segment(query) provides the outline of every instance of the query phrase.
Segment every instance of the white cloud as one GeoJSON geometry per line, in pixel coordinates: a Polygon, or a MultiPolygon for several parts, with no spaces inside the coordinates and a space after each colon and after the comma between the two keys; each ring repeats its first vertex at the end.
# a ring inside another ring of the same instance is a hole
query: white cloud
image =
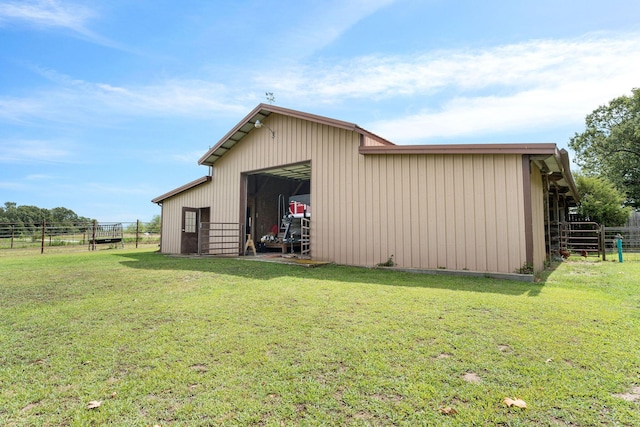
{"type": "Polygon", "coordinates": [[[578,80],[624,77],[628,80],[637,70],[640,63],[640,34],[624,34],[617,37],[595,36],[588,38],[572,40],[541,40],[474,51],[441,51],[414,56],[374,56],[360,57],[347,62],[327,65],[316,63],[292,68],[288,70],[274,70],[272,74],[265,73],[255,78],[258,83],[290,96],[297,94],[300,99],[317,98],[330,98],[334,99],[407,96],[436,93],[441,90],[452,88],[458,91],[470,91],[491,88],[526,88],[555,85],[578,80]]]}
{"type": "Polygon", "coordinates": [[[271,43],[269,48],[273,55],[286,58],[299,57],[307,57],[337,40],[348,30],[360,21],[368,16],[393,3],[398,0],[331,0],[311,3],[301,3],[297,15],[288,18],[291,30],[287,32],[275,43],[271,43]]]}
{"type": "Polygon", "coordinates": [[[214,78],[168,79],[145,85],[120,85],[109,82],[87,82],[40,67],[33,69],[54,83],[55,87],[20,98],[0,97],[0,118],[8,121],[47,120],[78,124],[109,125],[115,120],[139,117],[171,117],[210,118],[214,116],[240,117],[259,100],[250,94],[263,94],[266,87],[275,93],[279,103],[293,108],[310,109],[319,104],[340,104],[362,108],[362,104],[374,101],[401,106],[381,120],[360,124],[372,131],[400,143],[422,142],[430,138],[453,137],[564,125],[581,122],[585,115],[597,107],[639,85],[637,77],[640,66],[640,33],[600,33],[574,39],[560,40],[538,40],[474,50],[444,50],[408,56],[366,56],[343,61],[323,62],[287,67],[282,66],[247,77],[252,71],[241,70],[214,78]]]}
{"type": "Polygon", "coordinates": [[[369,56],[327,66],[316,64],[280,71],[279,76],[265,75],[255,78],[264,87],[270,87],[282,98],[291,99],[295,103],[308,107],[309,103],[344,103],[376,100],[412,106],[398,109],[398,115],[361,125],[396,142],[423,142],[427,138],[450,137],[501,132],[516,129],[534,129],[539,126],[555,126],[581,120],[595,108],[639,85],[637,76],[640,68],[640,33],[617,34],[596,34],[572,40],[538,40],[477,50],[440,51],[414,56],[369,56]],[[410,114],[397,117],[411,109],[410,114]]]}
{"type": "Polygon", "coordinates": [[[236,99],[242,99],[242,96],[234,96],[224,84],[203,80],[166,80],[153,84],[138,86],[118,86],[103,82],[94,83],[73,78],[50,69],[31,67],[32,70],[54,83],[55,87],[41,90],[23,98],[10,97],[0,98],[0,118],[9,121],[48,121],[81,124],[108,125],[115,120],[131,117],[148,117],[181,116],[209,118],[216,114],[241,114],[246,112],[246,106],[237,103],[236,99]]]}
{"type": "Polygon", "coordinates": [[[85,24],[94,15],[92,11],[84,6],[71,3],[64,3],[54,0],[35,0],[31,1],[13,1],[0,3],[0,23],[7,22],[23,22],[41,27],[62,27],[74,30],[82,33],[86,31],[85,24]]]}
{"type": "Polygon", "coordinates": [[[11,24],[25,24],[40,29],[51,29],[55,28],[68,30],[80,38],[96,44],[133,53],[138,53],[94,32],[88,26],[89,21],[97,17],[96,11],[85,6],[74,2],[55,0],[28,0],[26,1],[10,1],[0,3],[0,26],[11,24]]]}
{"type": "Polygon", "coordinates": [[[20,122],[31,117],[37,116],[43,113],[42,103],[38,99],[30,98],[4,97],[6,98],[0,98],[0,120],[3,120],[11,122],[20,122]]]}
{"type": "Polygon", "coordinates": [[[0,188],[7,190],[17,191],[20,190],[25,190],[27,187],[23,185],[24,184],[18,182],[4,181],[0,181],[0,188]]]}
{"type": "Polygon", "coordinates": [[[65,143],[58,141],[32,140],[9,140],[7,141],[0,141],[0,163],[28,164],[39,163],[55,163],[70,162],[72,157],[72,150],[68,149],[65,143]]]}

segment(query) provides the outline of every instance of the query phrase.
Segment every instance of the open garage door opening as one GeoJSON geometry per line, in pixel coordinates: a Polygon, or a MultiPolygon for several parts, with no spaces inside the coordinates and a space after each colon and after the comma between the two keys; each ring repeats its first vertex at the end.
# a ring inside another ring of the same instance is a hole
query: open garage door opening
{"type": "Polygon", "coordinates": [[[287,253],[294,252],[300,256],[311,257],[311,245],[310,232],[312,211],[311,178],[311,166],[308,162],[246,173],[243,175],[244,193],[242,212],[246,241],[252,240],[258,252],[274,252],[287,253]]]}

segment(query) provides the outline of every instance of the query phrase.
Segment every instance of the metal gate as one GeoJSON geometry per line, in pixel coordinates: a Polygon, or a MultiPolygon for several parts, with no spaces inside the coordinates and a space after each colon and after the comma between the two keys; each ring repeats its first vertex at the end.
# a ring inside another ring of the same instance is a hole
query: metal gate
{"type": "Polygon", "coordinates": [[[235,256],[239,255],[242,247],[241,236],[242,236],[240,223],[201,222],[198,238],[198,254],[235,256]]]}
{"type": "Polygon", "coordinates": [[[594,222],[564,222],[560,224],[560,248],[579,254],[595,254],[598,256],[604,255],[604,234],[600,225],[594,222]]]}

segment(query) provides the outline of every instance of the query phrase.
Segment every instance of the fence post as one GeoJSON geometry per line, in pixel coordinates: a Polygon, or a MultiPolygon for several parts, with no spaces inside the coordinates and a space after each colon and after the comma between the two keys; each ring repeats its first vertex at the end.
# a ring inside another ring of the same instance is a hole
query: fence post
{"type": "Polygon", "coordinates": [[[14,229],[15,227],[12,223],[11,228],[11,249],[15,248],[14,247],[14,229]]]}
{"type": "Polygon", "coordinates": [[[606,228],[604,222],[601,226],[601,239],[600,245],[602,249],[602,260],[606,262],[606,228]]]}
{"type": "Polygon", "coordinates": [[[139,228],[140,222],[138,218],[136,221],[136,232],[135,247],[137,250],[138,246],[139,232],[139,228]]]}
{"type": "Polygon", "coordinates": [[[45,232],[46,221],[44,219],[42,222],[41,245],[41,254],[45,253],[44,252],[44,248],[45,232]]]}
{"type": "Polygon", "coordinates": [[[97,224],[97,220],[94,220],[93,222],[92,233],[92,237],[90,242],[90,246],[91,250],[95,251],[96,247],[95,248],[96,242],[96,236],[97,224]]]}

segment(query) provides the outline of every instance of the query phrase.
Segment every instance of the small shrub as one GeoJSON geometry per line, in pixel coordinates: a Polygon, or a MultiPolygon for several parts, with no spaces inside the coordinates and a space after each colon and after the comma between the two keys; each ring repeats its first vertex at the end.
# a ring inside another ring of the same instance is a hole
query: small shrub
{"type": "Polygon", "coordinates": [[[533,274],[534,272],[533,265],[529,263],[524,263],[521,267],[515,270],[516,273],[521,274],[533,274]]]}
{"type": "Polygon", "coordinates": [[[387,260],[386,262],[380,263],[376,265],[379,267],[393,267],[395,264],[393,260],[393,254],[391,254],[387,260]]]}

